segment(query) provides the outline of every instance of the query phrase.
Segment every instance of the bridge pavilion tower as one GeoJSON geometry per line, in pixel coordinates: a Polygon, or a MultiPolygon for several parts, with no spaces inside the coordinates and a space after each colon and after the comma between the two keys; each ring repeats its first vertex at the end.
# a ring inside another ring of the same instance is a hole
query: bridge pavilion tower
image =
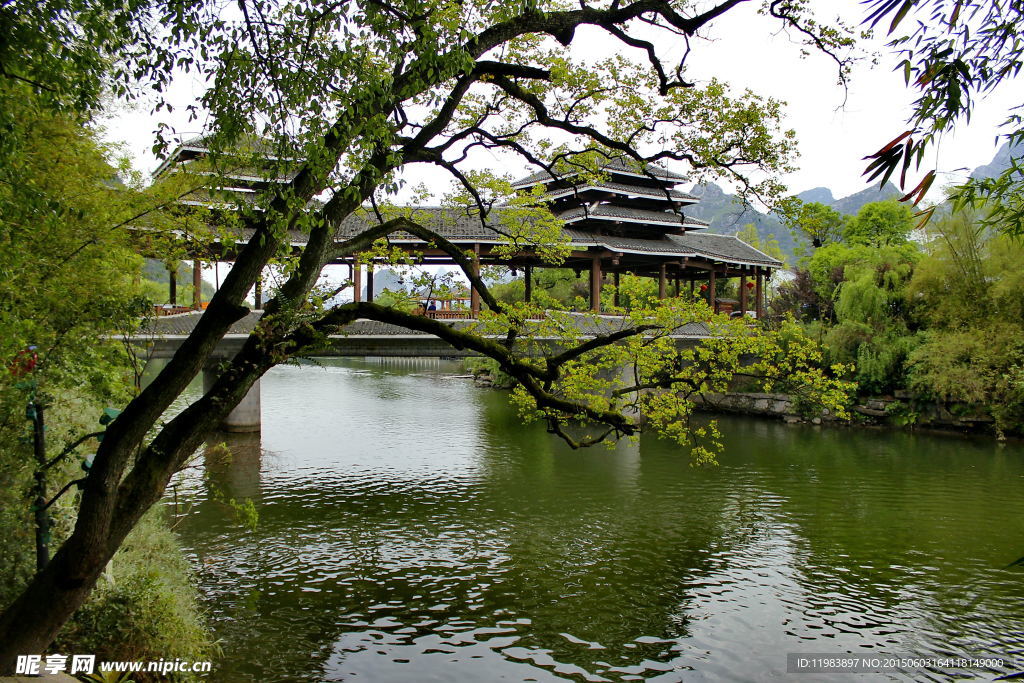
{"type": "Polygon", "coordinates": [[[695,217],[693,209],[700,199],[678,188],[686,177],[652,164],[636,165],[617,160],[604,165],[596,178],[570,171],[554,176],[546,171],[534,174],[515,182],[513,187],[524,192],[542,188],[540,197],[565,224],[565,231],[575,248],[567,266],[589,270],[591,309],[601,311],[600,292],[607,275],[611,274],[615,287],[617,305],[620,274],[627,273],[655,278],[658,283],[659,298],[667,298],[670,282],[674,283],[674,295],[679,296],[682,281],[688,282],[692,293],[696,282],[702,282],[707,297],[718,312],[727,312],[736,304],[743,313],[753,309],[760,318],[763,312],[764,278],[781,263],[730,235],[707,233],[708,223],[695,217]],[[723,277],[740,277],[739,301],[722,301],[717,297],[718,282],[723,277]]]}

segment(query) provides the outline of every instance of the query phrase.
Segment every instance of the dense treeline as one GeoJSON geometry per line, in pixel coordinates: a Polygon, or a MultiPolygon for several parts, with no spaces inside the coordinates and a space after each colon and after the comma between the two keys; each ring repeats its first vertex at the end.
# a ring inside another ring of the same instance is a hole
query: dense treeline
{"type": "MultiPolygon", "coordinates": [[[[105,424],[134,393],[141,368],[126,348],[106,337],[130,329],[151,304],[145,294],[156,285],[141,278],[142,259],[132,252],[120,224],[140,211],[139,194],[118,178],[130,180],[127,170],[110,165],[113,150],[101,146],[83,118],[45,106],[24,84],[0,82],[0,234],[0,482],[0,607],[6,607],[71,531],[77,510],[78,482],[84,477],[105,424]]],[[[107,567],[105,581],[57,637],[57,651],[97,655],[98,659],[208,658],[211,648],[188,576],[187,566],[159,509],[149,515],[107,567]]]]}
{"type": "Polygon", "coordinates": [[[831,363],[852,364],[862,395],[884,395],[903,392],[916,399],[943,403],[952,410],[987,410],[999,431],[1021,431],[1024,426],[1024,304],[1021,293],[1024,276],[1019,267],[1024,254],[1024,245],[981,221],[984,210],[939,211],[921,228],[907,206],[891,201],[867,204],[856,216],[844,217],[821,205],[805,205],[796,225],[814,245],[800,260],[794,279],[780,285],[770,311],[777,317],[793,316],[823,344],[831,363]]]}

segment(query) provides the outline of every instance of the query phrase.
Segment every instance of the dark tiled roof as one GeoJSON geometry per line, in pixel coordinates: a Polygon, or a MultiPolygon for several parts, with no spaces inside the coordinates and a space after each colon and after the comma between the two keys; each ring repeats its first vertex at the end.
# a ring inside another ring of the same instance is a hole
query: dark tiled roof
{"type": "Polygon", "coordinates": [[[246,205],[251,206],[255,204],[257,195],[254,191],[228,189],[212,191],[206,188],[200,188],[190,192],[179,200],[184,205],[201,206],[223,208],[246,205]]]}
{"type": "MultiPolygon", "coordinates": [[[[638,175],[646,175],[673,183],[687,181],[686,177],[653,164],[645,164],[643,171],[638,170],[636,166],[632,165],[621,159],[615,159],[601,166],[602,170],[614,173],[620,172],[638,175]]],[[[554,179],[552,175],[544,170],[513,182],[513,187],[520,188],[554,179]]],[[[578,171],[567,170],[559,175],[560,178],[569,177],[578,173],[578,171]]]]}
{"type": "MultiPolygon", "coordinates": [[[[564,232],[574,245],[580,247],[601,247],[616,252],[700,258],[736,263],[781,267],[782,263],[745,244],[734,236],[689,232],[682,235],[653,235],[649,238],[597,235],[592,232],[566,226],[564,232]]],[[[499,243],[505,241],[505,237],[494,228],[481,225],[478,216],[459,209],[444,209],[435,207],[416,210],[412,217],[452,241],[464,245],[468,242],[499,243]]],[[[346,219],[336,233],[336,240],[349,239],[377,223],[368,213],[359,212],[346,219]]],[[[294,231],[289,234],[292,245],[301,246],[307,242],[308,236],[302,232],[294,231]]],[[[406,233],[397,233],[391,237],[391,241],[419,243],[420,239],[406,233]]],[[[252,235],[252,231],[245,231],[240,237],[240,242],[246,242],[252,235]]]]}
{"type": "MultiPolygon", "coordinates": [[[[676,190],[666,190],[608,181],[599,181],[589,183],[577,191],[582,192],[590,188],[605,190],[631,196],[641,196],[665,201],[672,200],[687,202],[698,202],[698,198],[691,194],[676,190]]],[[[554,198],[574,195],[574,187],[551,190],[543,194],[541,198],[554,198]]]]}
{"type": "MultiPolygon", "coordinates": [[[[497,241],[505,239],[496,229],[483,225],[479,214],[476,210],[436,207],[421,207],[411,212],[410,216],[412,220],[429,228],[449,239],[457,240],[472,239],[483,241],[497,241]]],[[[336,238],[345,239],[356,235],[377,224],[376,217],[368,212],[360,211],[351,215],[343,221],[336,233],[336,238]]],[[[400,233],[393,234],[392,240],[418,241],[419,239],[407,233],[400,233]]],[[[489,224],[496,224],[497,220],[488,220],[489,224]]]]}
{"type": "MultiPolygon", "coordinates": [[[[138,337],[175,337],[191,334],[201,315],[200,311],[160,317],[150,320],[147,327],[139,333],[138,337]]],[[[631,327],[630,318],[617,316],[599,316],[595,318],[585,314],[568,314],[570,323],[580,334],[587,335],[607,334],[631,327]]],[[[360,319],[344,327],[341,333],[346,336],[370,336],[374,337],[408,335],[433,336],[425,332],[410,329],[397,325],[370,320],[360,319]]],[[[227,334],[231,335],[250,334],[263,311],[250,311],[246,316],[232,325],[227,334]]],[[[674,330],[675,334],[686,336],[709,336],[708,328],[702,323],[694,322],[685,324],[674,330]]],[[[451,320],[444,323],[458,329],[463,329],[476,323],[471,320],[451,320]]]]}
{"type": "MultiPolygon", "coordinates": [[[[174,164],[186,156],[202,156],[209,152],[211,135],[207,134],[193,137],[182,141],[158,167],[153,173],[153,177],[158,177],[168,170],[174,164]]],[[[282,158],[289,161],[300,161],[291,157],[278,157],[279,152],[272,142],[262,138],[251,136],[238,143],[237,148],[241,154],[273,160],[282,158]]]]}
{"type": "Polygon", "coordinates": [[[661,211],[620,206],[612,204],[600,204],[595,207],[577,207],[559,213],[559,217],[568,222],[589,218],[593,218],[655,223],[661,225],[683,225],[694,228],[702,228],[707,227],[708,223],[704,221],[672,212],[661,211]]]}
{"type": "Polygon", "coordinates": [[[695,255],[690,251],[670,240],[665,236],[660,236],[650,239],[644,238],[598,235],[588,232],[568,228],[564,231],[569,235],[574,245],[603,247],[614,252],[677,256],[682,257],[695,255]]]}
{"type": "Polygon", "coordinates": [[[211,171],[190,172],[203,176],[222,177],[228,179],[233,179],[242,180],[247,182],[266,183],[277,183],[284,184],[292,181],[298,173],[296,169],[282,175],[275,175],[270,172],[270,169],[261,169],[249,167],[235,167],[224,170],[222,173],[211,171]]]}
{"type": "MultiPolygon", "coordinates": [[[[240,142],[237,146],[243,153],[254,156],[258,155],[268,157],[273,157],[278,151],[273,142],[264,138],[253,136],[249,136],[240,142]]],[[[181,142],[180,147],[204,151],[209,151],[210,147],[209,142],[212,137],[209,133],[192,137],[181,142]]]]}
{"type": "MultiPolygon", "coordinates": [[[[678,181],[687,181],[686,177],[669,170],[650,163],[644,165],[644,172],[659,178],[678,181]]],[[[603,168],[610,170],[622,170],[637,173],[636,168],[632,163],[621,159],[614,159],[603,168]]]]}
{"type": "Polygon", "coordinates": [[[699,255],[704,255],[725,261],[729,261],[781,267],[783,263],[745,243],[733,235],[722,235],[703,232],[688,232],[683,235],[669,235],[668,238],[699,255]]]}
{"type": "Polygon", "coordinates": [[[732,236],[689,232],[684,235],[666,235],[649,239],[645,238],[599,235],[584,231],[567,228],[565,231],[575,245],[603,247],[614,252],[703,258],[741,264],[765,265],[771,267],[782,267],[782,263],[732,236]]]}

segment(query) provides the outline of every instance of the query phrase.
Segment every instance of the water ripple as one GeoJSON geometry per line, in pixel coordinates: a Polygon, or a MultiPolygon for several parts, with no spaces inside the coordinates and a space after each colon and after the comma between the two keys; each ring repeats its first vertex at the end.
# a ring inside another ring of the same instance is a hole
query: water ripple
{"type": "MultiPolygon", "coordinates": [[[[610,451],[570,452],[538,429],[523,426],[500,393],[477,390],[464,380],[440,380],[444,366],[398,369],[342,361],[323,368],[277,368],[265,378],[263,442],[222,435],[236,455],[226,464],[205,455],[206,477],[189,470],[178,483],[181,530],[226,656],[218,665],[225,681],[307,680],[442,681],[531,680],[621,681],[759,680],[786,676],[786,652],[875,653],[941,657],[1004,657],[1008,674],[1024,657],[1020,588],[1024,570],[1003,568],[1024,553],[1024,456],[1018,447],[890,433],[818,430],[742,420],[723,420],[728,448],[716,468],[692,468],[678,447],[648,439],[610,451]],[[249,531],[235,520],[227,499],[252,498],[260,514],[257,528],[249,531]]],[[[995,673],[936,670],[892,672],[885,680],[938,680],[995,673]]],[[[879,680],[877,675],[840,675],[831,680],[879,680]]]]}

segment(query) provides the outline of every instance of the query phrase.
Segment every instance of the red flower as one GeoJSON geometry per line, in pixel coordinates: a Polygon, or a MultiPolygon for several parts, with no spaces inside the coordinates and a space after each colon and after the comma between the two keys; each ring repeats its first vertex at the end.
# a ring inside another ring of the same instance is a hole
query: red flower
{"type": "Polygon", "coordinates": [[[35,345],[30,347],[20,350],[15,356],[9,367],[11,374],[16,378],[20,378],[34,371],[38,363],[38,356],[35,350],[35,345]]]}
{"type": "Polygon", "coordinates": [[[751,281],[749,281],[746,283],[746,287],[749,289],[753,289],[755,285],[755,283],[751,281]]]}
{"type": "Polygon", "coordinates": [[[708,285],[704,284],[703,283],[700,287],[700,291],[702,292],[706,292],[708,289],[708,285]]]}

